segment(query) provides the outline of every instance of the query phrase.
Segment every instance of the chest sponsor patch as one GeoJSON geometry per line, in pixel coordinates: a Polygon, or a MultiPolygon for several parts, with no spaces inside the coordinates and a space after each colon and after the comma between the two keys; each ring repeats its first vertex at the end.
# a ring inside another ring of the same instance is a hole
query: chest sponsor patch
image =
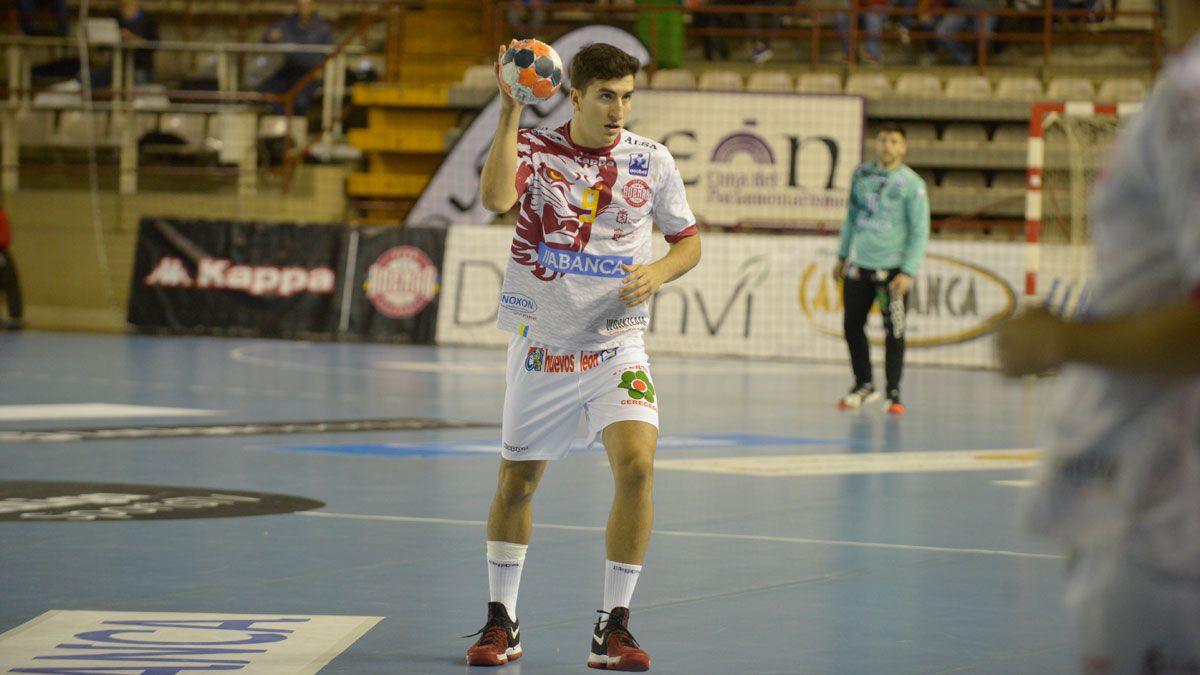
{"type": "Polygon", "coordinates": [[[541,242],[538,246],[538,264],[542,267],[557,273],[614,278],[624,278],[626,274],[621,265],[633,265],[633,258],[628,256],[605,256],[552,248],[541,242]]]}
{"type": "Polygon", "coordinates": [[[626,202],[632,207],[639,208],[647,204],[652,194],[650,186],[646,182],[639,179],[632,179],[625,184],[622,189],[622,195],[626,202]]]}
{"type": "Polygon", "coordinates": [[[631,176],[637,176],[646,177],[649,175],[650,163],[650,157],[649,153],[633,153],[630,157],[629,162],[628,171],[631,176]]]}

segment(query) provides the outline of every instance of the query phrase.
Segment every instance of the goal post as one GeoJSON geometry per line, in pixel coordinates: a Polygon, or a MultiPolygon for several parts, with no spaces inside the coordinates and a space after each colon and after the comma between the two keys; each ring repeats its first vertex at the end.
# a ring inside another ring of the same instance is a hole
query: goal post
{"type": "Polygon", "coordinates": [[[1026,303],[1043,302],[1063,313],[1071,313],[1084,295],[1092,253],[1089,219],[1089,207],[1096,180],[1101,175],[1118,134],[1126,121],[1141,108],[1141,103],[1037,102],[1031,107],[1027,161],[1025,261],[1024,299],[1026,303]]]}

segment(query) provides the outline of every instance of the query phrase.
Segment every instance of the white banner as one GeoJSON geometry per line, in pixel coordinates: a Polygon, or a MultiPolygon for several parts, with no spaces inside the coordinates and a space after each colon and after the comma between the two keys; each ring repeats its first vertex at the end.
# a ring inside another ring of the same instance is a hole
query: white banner
{"type": "Polygon", "coordinates": [[[665,144],[671,150],[683,178],[691,207],[701,223],[729,225],[744,223],[798,224],[816,222],[839,227],[846,211],[851,177],[863,154],[864,105],[862,98],[849,96],[651,90],[637,93],[627,127],[634,132],[665,144]]]}
{"type": "MultiPolygon", "coordinates": [[[[767,223],[781,225],[815,223],[839,227],[846,210],[851,174],[863,157],[864,101],[857,96],[768,93],[641,90],[636,93],[626,128],[670,148],[686,185],[690,205],[702,224],[767,223]]],[[[499,100],[494,98],[463,133],[405,220],[409,227],[486,222],[494,216],[483,208],[478,197],[479,175],[496,129],[499,100]]],[[[611,27],[593,26],[570,32],[553,44],[566,65],[578,50],[591,42],[606,42],[623,49],[645,63],[650,59],[645,47],[629,34],[611,27]]],[[[565,80],[561,92],[542,104],[524,108],[522,127],[557,127],[568,120],[573,112],[567,94],[569,83],[565,80]]]]}
{"type": "MultiPolygon", "coordinates": [[[[838,241],[832,237],[704,233],[702,263],[684,277],[663,287],[654,301],[647,345],[651,352],[696,355],[729,355],[842,362],[848,359],[841,328],[842,308],[840,289],[830,275],[838,241]]],[[[927,256],[916,279],[906,327],[908,363],[994,368],[993,330],[1015,311],[1024,276],[1024,243],[1016,242],[946,241],[930,241],[927,256]]],[[[507,226],[454,226],[448,233],[437,338],[439,344],[504,346],[509,337],[495,328],[497,302],[513,232],[507,226]]],[[[874,310],[868,322],[868,333],[876,347],[875,364],[882,365],[882,320],[874,310]]],[[[1059,248],[1042,244],[1045,261],[1069,261],[1079,257],[1059,248]]],[[[1055,288],[1054,278],[1069,276],[1069,270],[1043,270],[1043,293],[1055,288]]],[[[665,254],[667,244],[657,237],[655,257],[665,254]]]]}

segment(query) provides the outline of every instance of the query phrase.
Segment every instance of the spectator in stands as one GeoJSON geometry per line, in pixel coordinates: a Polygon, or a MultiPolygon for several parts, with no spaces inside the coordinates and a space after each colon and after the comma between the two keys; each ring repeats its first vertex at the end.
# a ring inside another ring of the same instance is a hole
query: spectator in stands
{"type": "MultiPolygon", "coordinates": [[[[982,34],[985,44],[997,25],[998,17],[994,15],[983,17],[970,14],[944,14],[937,24],[938,42],[947,52],[955,62],[961,65],[970,65],[976,62],[976,43],[966,44],[955,36],[970,25],[975,33],[982,34]]],[[[1003,0],[948,0],[946,8],[969,10],[997,10],[1003,8],[1003,0]]]]}
{"type": "MultiPolygon", "coordinates": [[[[934,33],[941,16],[935,13],[945,6],[946,0],[897,0],[895,7],[916,10],[916,15],[910,14],[898,17],[900,42],[906,46],[912,43],[911,32],[926,33],[934,33]]],[[[932,39],[920,40],[917,48],[919,64],[923,66],[932,65],[938,44],[932,39]]]]}
{"type": "MultiPolygon", "coordinates": [[[[722,13],[692,12],[692,25],[697,28],[711,28],[722,29],[731,27],[731,21],[732,15],[722,13]]],[[[728,40],[722,36],[703,36],[703,51],[705,60],[710,61],[718,59],[726,61],[729,57],[728,40]]],[[[688,8],[693,9],[703,6],[718,6],[726,3],[719,0],[688,0],[688,8]]]]}
{"type": "MultiPolygon", "coordinates": [[[[777,30],[782,27],[782,15],[777,13],[746,12],[744,15],[747,28],[753,31],[759,31],[764,29],[777,30]]],[[[751,63],[762,64],[774,57],[774,53],[771,47],[771,38],[766,36],[761,38],[753,38],[754,41],[750,57],[751,63]]],[[[783,6],[789,4],[787,0],[728,0],[727,4],[736,5],[783,6]]]]}
{"type": "Polygon", "coordinates": [[[1053,7],[1057,10],[1088,10],[1087,16],[1077,16],[1065,17],[1059,21],[1066,24],[1093,23],[1101,20],[1104,7],[1104,0],[1054,0],[1053,7]]]}
{"type": "Polygon", "coordinates": [[[34,13],[38,6],[51,5],[54,9],[56,20],[56,26],[54,34],[60,37],[67,37],[69,30],[69,12],[66,0],[17,0],[16,4],[18,13],[19,22],[22,32],[27,35],[33,35],[37,34],[34,24],[34,13]]]}
{"type": "Polygon", "coordinates": [[[877,161],[860,164],[852,175],[848,210],[843,224],[833,276],[843,287],[843,327],[855,381],[851,391],[838,402],[841,410],[857,409],[881,397],[874,385],[869,346],[865,327],[871,307],[878,302],[885,329],[885,363],[887,410],[891,415],[903,415],[906,409],[899,398],[905,348],[905,326],[912,284],[924,256],[930,230],[930,213],[925,181],[902,161],[907,150],[905,130],[890,122],[881,126],[876,138],[877,161]]]}
{"type": "MultiPolygon", "coordinates": [[[[117,19],[123,42],[135,44],[148,41],[155,42],[159,40],[159,34],[157,20],[142,9],[140,0],[121,0],[117,19]]],[[[154,81],[154,50],[150,48],[135,49],[133,53],[134,84],[145,84],[154,81]]]]}
{"type": "MultiPolygon", "coordinates": [[[[859,43],[865,47],[862,62],[869,64],[879,64],[882,58],[881,47],[882,30],[887,17],[885,10],[892,4],[892,0],[852,0],[853,5],[859,10],[859,25],[861,29],[859,43]]],[[[843,13],[835,15],[835,24],[840,34],[843,53],[848,59],[850,55],[850,41],[851,13],[843,13]]]]}
{"type": "Polygon", "coordinates": [[[22,301],[16,267],[9,246],[11,242],[10,222],[4,209],[0,206],[0,295],[6,295],[8,310],[8,318],[2,325],[9,330],[20,330],[23,325],[22,301]]]}
{"type": "MultiPolygon", "coordinates": [[[[295,13],[272,26],[264,35],[264,42],[272,43],[302,45],[330,45],[335,44],[333,26],[318,15],[315,0],[297,0],[295,13]]],[[[258,86],[258,91],[262,93],[284,94],[309,72],[320,67],[325,58],[325,54],[310,52],[290,52],[285,55],[282,65],[258,86]]],[[[295,96],[294,111],[297,115],[304,115],[310,106],[319,85],[319,79],[314,79],[295,96]]],[[[284,114],[283,102],[273,104],[275,114],[284,114]]]]}
{"type": "Polygon", "coordinates": [[[1070,554],[1066,598],[1074,629],[1079,673],[1162,675],[1200,672],[1200,452],[1200,228],[1195,205],[1200,190],[1200,111],[1195,103],[1200,86],[1200,42],[1195,42],[1168,67],[1139,113],[1114,144],[1090,203],[1089,233],[1094,244],[1093,290],[1077,316],[1061,318],[1042,307],[1031,307],[1000,328],[997,339],[999,361],[1006,375],[1021,376],[1059,370],[1037,481],[1023,499],[1021,521],[1030,532],[1054,540],[1070,554]]]}
{"type": "Polygon", "coordinates": [[[510,8],[506,11],[506,20],[513,31],[514,37],[519,39],[530,38],[536,38],[541,31],[546,22],[547,12],[545,5],[549,4],[551,0],[522,0],[524,9],[510,8]]]}

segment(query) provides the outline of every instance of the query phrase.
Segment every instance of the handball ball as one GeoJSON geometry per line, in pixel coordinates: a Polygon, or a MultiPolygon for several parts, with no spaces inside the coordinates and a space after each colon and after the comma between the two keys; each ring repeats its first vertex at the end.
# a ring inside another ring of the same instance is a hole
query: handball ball
{"type": "Polygon", "coordinates": [[[562,82],[563,70],[561,59],[554,49],[545,43],[535,39],[522,39],[511,45],[500,59],[500,80],[502,88],[518,102],[526,104],[535,104],[546,100],[558,91],[562,82]]]}

